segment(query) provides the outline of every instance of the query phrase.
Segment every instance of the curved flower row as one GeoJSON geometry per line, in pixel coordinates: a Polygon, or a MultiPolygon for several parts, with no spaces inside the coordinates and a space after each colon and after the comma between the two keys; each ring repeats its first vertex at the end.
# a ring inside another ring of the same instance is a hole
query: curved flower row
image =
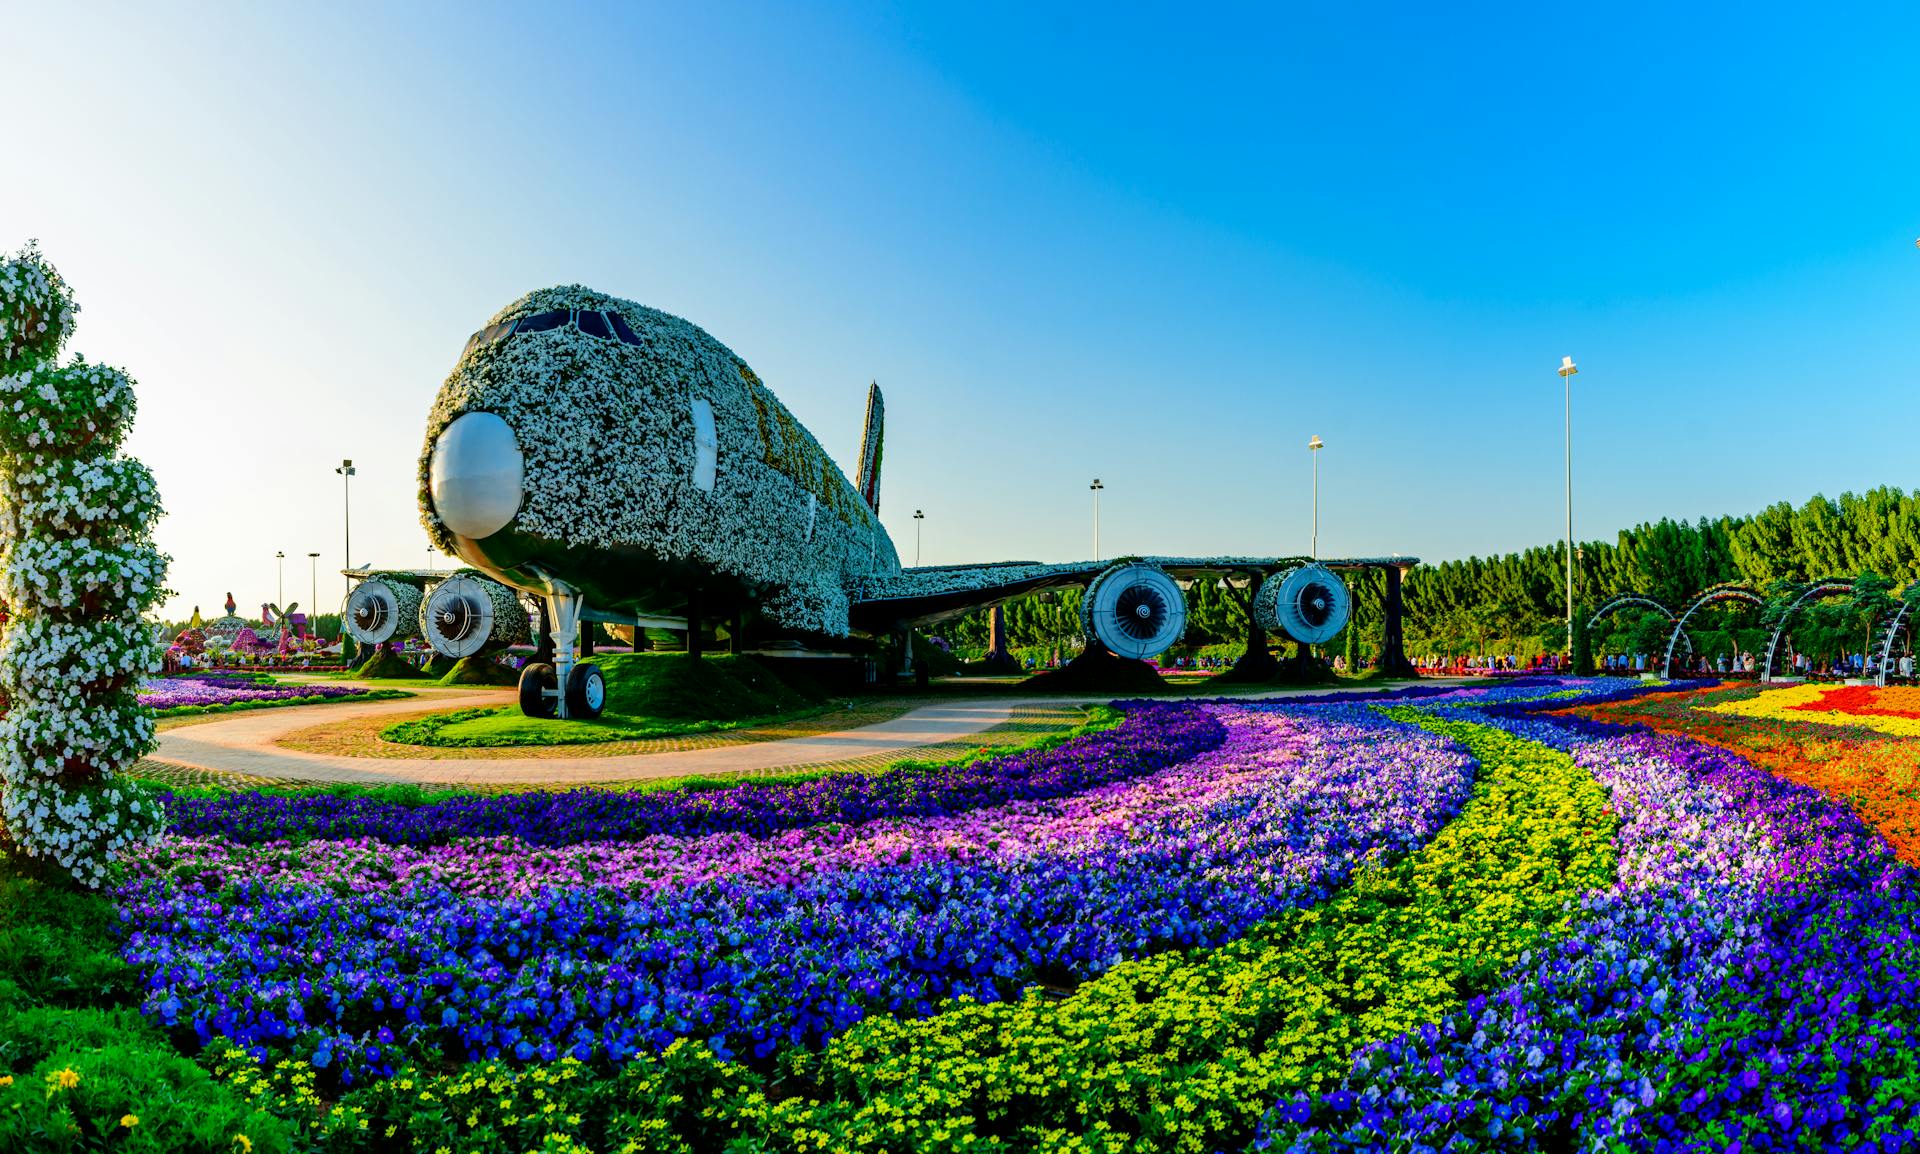
{"type": "Polygon", "coordinates": [[[1604,792],[1566,757],[1513,740],[1480,766],[1472,800],[1428,845],[1394,864],[1358,871],[1351,885],[1320,905],[1281,912],[1221,947],[1123,962],[1060,1001],[1034,989],[1017,1001],[951,1003],[930,1019],[873,1016],[818,1052],[790,1051],[776,1080],[685,1045],[629,1063],[622,1078],[674,1080],[707,1103],[695,1118],[675,1099],[627,1100],[622,1105],[632,1126],[756,1150],[1213,1150],[1246,1137],[1277,1090],[1337,1082],[1358,1045],[1394,1035],[1459,1003],[1462,990],[1486,985],[1561,922],[1563,904],[1610,881],[1612,862],[1604,792]]]}
{"type": "Polygon", "coordinates": [[[1681,735],[1732,751],[1767,772],[1815,789],[1844,802],[1878,830],[1907,864],[1920,864],[1920,800],[1913,788],[1917,758],[1913,741],[1859,727],[1811,723],[1804,712],[1788,711],[1775,718],[1761,719],[1721,713],[1700,706],[1752,694],[1752,689],[1728,689],[1676,694],[1608,705],[1590,712],[1594,718],[1681,735]]]}
{"type": "Polygon", "coordinates": [[[1905,946],[1920,932],[1920,885],[1875,833],[1842,804],[1758,770],[1735,755],[1673,735],[1638,734],[1575,719],[1535,719],[1495,710],[1489,722],[1542,743],[1566,747],[1608,787],[1621,820],[1619,882],[1583,903],[1579,920],[1560,941],[1522,964],[1506,989],[1359,1056],[1346,1083],[1316,1100],[1300,1097],[1277,1106],[1261,1142],[1301,1150],[1410,1146],[1452,1150],[1532,1149],[1570,1133],[1590,1148],[1689,1150],[1838,1148],[1907,1149],[1920,1142],[1920,1072],[1915,1071],[1913,994],[1920,972],[1905,946]]]}
{"type": "Polygon", "coordinates": [[[313,701],[363,696],[369,692],[363,688],[318,684],[263,685],[249,680],[233,678],[173,678],[150,680],[144,683],[139,692],[141,704],[162,712],[181,708],[226,705],[239,702],[309,700],[313,701]]]}
{"type": "Polygon", "coordinates": [[[1065,796],[1100,784],[1153,774],[1219,745],[1227,734],[1214,716],[1193,705],[1130,703],[1125,721],[1111,730],[1085,735],[1057,748],[1027,751],[933,770],[898,769],[874,775],[842,774],[799,783],[742,783],[722,789],[622,793],[597,790],[503,795],[464,795],[423,804],[390,803],[358,795],[233,793],[216,797],[169,799],[169,815],[174,832],[186,837],[218,837],[241,843],[313,838],[371,838],[394,845],[435,845],[466,837],[511,837],[536,846],[736,832],[757,836],[829,822],[855,823],[886,817],[952,814],[1005,801],[1065,796]]]}
{"type": "Polygon", "coordinates": [[[1361,715],[1315,719],[1225,709],[1227,742],[1181,767],[1065,800],[1023,801],[958,817],[884,820],[848,830],[754,842],[734,835],[541,851],[497,842],[385,853],[371,846],[307,842],[304,868],[282,846],[230,852],[202,842],[155,852],[120,902],[132,931],[127,956],[153,975],[147,1008],[166,1022],[339,1068],[344,1076],[390,1071],[400,1056],[436,1047],[477,1057],[627,1059],[684,1037],[708,1037],[716,1051],[770,1056],[778,1046],[814,1044],[875,1013],[923,1017],[951,997],[996,1001],[1034,983],[1086,981],[1128,956],[1225,942],[1283,909],[1319,902],[1370,854],[1402,854],[1431,836],[1466,799],[1473,763],[1440,740],[1361,715]],[[508,879],[561,865],[531,889],[508,879]]]}

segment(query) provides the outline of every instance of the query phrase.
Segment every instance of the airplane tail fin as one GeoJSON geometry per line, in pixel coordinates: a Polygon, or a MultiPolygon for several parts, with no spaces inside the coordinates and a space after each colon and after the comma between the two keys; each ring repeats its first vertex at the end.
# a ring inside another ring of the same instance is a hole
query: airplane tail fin
{"type": "Polygon", "coordinates": [[[880,474],[882,459],[883,421],[883,402],[881,392],[876,382],[870,384],[859,464],[856,479],[856,488],[871,510],[877,514],[879,508],[880,474]]]}

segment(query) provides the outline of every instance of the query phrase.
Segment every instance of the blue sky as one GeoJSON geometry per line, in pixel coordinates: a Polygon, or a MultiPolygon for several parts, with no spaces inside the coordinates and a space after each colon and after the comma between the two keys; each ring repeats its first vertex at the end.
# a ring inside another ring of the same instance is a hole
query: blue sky
{"type": "Polygon", "coordinates": [[[287,596],[308,601],[307,551],[341,564],[339,458],[356,459],[353,561],[402,566],[428,559],[414,510],[414,465],[427,406],[469,332],[524,290],[577,280],[687,316],[741,353],[844,465],[854,458],[866,381],[879,379],[890,405],[882,515],[911,559],[914,507],[926,509],[925,562],[1089,555],[1089,479],[1102,477],[1104,552],[1292,552],[1308,545],[1310,436],[1322,435],[1321,552],[1462,557],[1555,540],[1562,519],[1560,356],[1577,357],[1575,483],[1583,539],[1665,515],[1694,518],[1911,479],[1920,321],[1920,94],[1912,78],[1920,18],[1911,8],[1459,8],[875,7],[709,6],[7,7],[10,120],[0,174],[0,250],[36,235],[81,295],[77,349],[135,373],[143,407],[131,448],[156,468],[169,508],[160,543],[175,556],[173,609],[274,598],[274,550],[292,553],[287,596]]]}

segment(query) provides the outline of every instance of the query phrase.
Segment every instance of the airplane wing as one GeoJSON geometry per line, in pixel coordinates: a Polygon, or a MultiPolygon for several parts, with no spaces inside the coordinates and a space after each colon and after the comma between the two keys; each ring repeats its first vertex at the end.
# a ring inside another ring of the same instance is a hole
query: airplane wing
{"type": "MultiPolygon", "coordinates": [[[[883,631],[901,624],[929,625],[1042,590],[1070,586],[1085,586],[1106,569],[1125,563],[1151,564],[1178,578],[1200,579],[1210,576],[1269,574],[1313,563],[1312,558],[1259,556],[1179,557],[1150,556],[1061,563],[1016,562],[907,568],[894,575],[865,579],[852,590],[851,624],[861,631],[883,631]]],[[[1405,569],[1418,563],[1416,557],[1323,559],[1318,563],[1335,571],[1393,567],[1405,569]]]]}

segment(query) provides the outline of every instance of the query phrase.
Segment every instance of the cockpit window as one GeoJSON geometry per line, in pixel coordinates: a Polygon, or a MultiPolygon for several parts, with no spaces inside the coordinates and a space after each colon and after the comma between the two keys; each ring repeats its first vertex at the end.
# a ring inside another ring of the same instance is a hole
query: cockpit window
{"type": "Polygon", "coordinates": [[[472,335],[463,350],[462,357],[478,348],[490,345],[511,335],[550,331],[570,324],[583,334],[601,339],[616,339],[627,345],[641,346],[645,343],[620,313],[610,311],[583,310],[552,310],[489,326],[472,335]]]}

